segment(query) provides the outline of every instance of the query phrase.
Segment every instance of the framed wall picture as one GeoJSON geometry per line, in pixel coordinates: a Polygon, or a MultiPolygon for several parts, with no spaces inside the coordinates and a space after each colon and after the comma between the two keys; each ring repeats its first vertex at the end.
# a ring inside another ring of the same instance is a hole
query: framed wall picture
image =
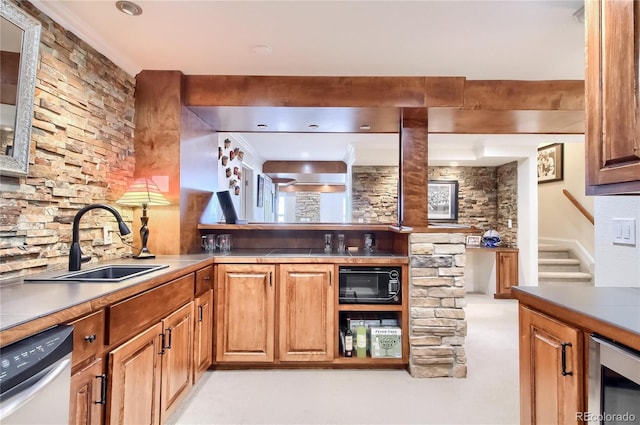
{"type": "Polygon", "coordinates": [[[457,221],[458,217],[458,180],[428,180],[428,220],[445,221],[457,221]]]}
{"type": "Polygon", "coordinates": [[[469,247],[479,247],[481,244],[481,236],[473,235],[471,236],[467,236],[466,239],[466,246],[469,247]]]}
{"type": "Polygon", "coordinates": [[[259,174],[257,178],[257,207],[263,207],[264,203],[264,178],[263,176],[259,174]]]}
{"type": "Polygon", "coordinates": [[[563,144],[559,143],[549,145],[538,148],[537,161],[537,169],[538,183],[545,183],[563,180],[563,171],[564,167],[563,160],[563,144]]]}

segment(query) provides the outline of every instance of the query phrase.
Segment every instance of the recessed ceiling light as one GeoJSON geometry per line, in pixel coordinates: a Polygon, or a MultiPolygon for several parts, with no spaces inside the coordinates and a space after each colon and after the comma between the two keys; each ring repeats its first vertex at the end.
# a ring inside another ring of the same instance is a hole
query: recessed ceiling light
{"type": "Polygon", "coordinates": [[[265,129],[269,126],[266,124],[257,124],[257,128],[261,129],[265,129]]]}
{"type": "Polygon", "coordinates": [[[319,128],[319,125],[315,124],[311,124],[307,126],[311,129],[315,129],[319,128]]]}
{"type": "Polygon", "coordinates": [[[133,16],[137,16],[142,14],[142,8],[137,4],[127,0],[120,0],[122,1],[117,1],[115,5],[118,10],[128,15],[133,16]]]}
{"type": "Polygon", "coordinates": [[[372,127],[368,124],[364,124],[360,126],[360,130],[370,130],[371,128],[372,127]]]}
{"type": "Polygon", "coordinates": [[[268,56],[266,55],[271,55],[272,51],[272,47],[265,45],[257,45],[252,48],[253,53],[257,55],[268,56]]]}

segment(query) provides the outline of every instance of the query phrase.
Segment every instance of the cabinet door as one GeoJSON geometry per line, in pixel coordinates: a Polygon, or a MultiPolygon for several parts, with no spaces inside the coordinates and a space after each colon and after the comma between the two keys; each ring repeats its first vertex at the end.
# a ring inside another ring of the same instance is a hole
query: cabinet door
{"type": "Polygon", "coordinates": [[[103,375],[103,366],[102,359],[100,358],[95,360],[87,366],[74,374],[71,378],[71,389],[70,406],[69,425],[99,425],[103,424],[104,404],[102,386],[106,384],[106,376],[103,375]]]}
{"type": "Polygon", "coordinates": [[[640,85],[638,81],[638,64],[640,52],[640,25],[640,2],[632,0],[595,0],[585,2],[585,11],[587,23],[586,110],[587,124],[586,145],[587,173],[587,194],[619,193],[640,190],[640,85]],[[615,186],[605,186],[613,183],[620,183],[615,186]]]}
{"type": "Polygon", "coordinates": [[[279,287],[279,347],[278,358],[283,361],[329,361],[333,359],[334,338],[336,334],[334,328],[334,294],[333,265],[306,265],[286,264],[280,266],[278,283],[279,287]]]}
{"type": "Polygon", "coordinates": [[[160,423],[160,361],[162,324],[158,323],[109,353],[109,366],[108,383],[110,388],[108,399],[108,423],[127,425],[131,424],[144,425],[156,425],[160,423]]]}
{"type": "Polygon", "coordinates": [[[518,282],[518,252],[502,252],[498,251],[496,254],[496,292],[494,296],[496,298],[511,298],[511,286],[517,286],[518,282]]]}
{"type": "Polygon", "coordinates": [[[194,346],[194,372],[193,381],[195,382],[203,372],[207,370],[212,363],[213,351],[212,341],[213,335],[213,313],[212,309],[213,297],[213,291],[209,290],[199,297],[195,299],[195,323],[194,346]]]}
{"type": "Polygon", "coordinates": [[[520,372],[521,424],[563,424],[578,423],[576,412],[584,412],[582,400],[583,371],[582,358],[583,351],[581,332],[562,323],[520,305],[520,372]]]}
{"type": "Polygon", "coordinates": [[[272,362],[274,358],[275,265],[240,265],[224,264],[218,266],[216,304],[216,362],[272,362]]]}
{"type": "Polygon", "coordinates": [[[193,302],[190,302],[170,315],[162,321],[163,330],[162,365],[161,410],[161,424],[166,419],[177,405],[177,401],[186,395],[192,384],[193,334],[193,302]]]}

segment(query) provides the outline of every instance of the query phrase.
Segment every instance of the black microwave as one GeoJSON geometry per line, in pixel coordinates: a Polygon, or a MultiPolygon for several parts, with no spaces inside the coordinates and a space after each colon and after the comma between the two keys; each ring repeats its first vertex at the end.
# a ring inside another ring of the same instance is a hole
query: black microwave
{"type": "Polygon", "coordinates": [[[356,266],[339,266],[339,304],[401,304],[401,267],[378,267],[356,266]]]}

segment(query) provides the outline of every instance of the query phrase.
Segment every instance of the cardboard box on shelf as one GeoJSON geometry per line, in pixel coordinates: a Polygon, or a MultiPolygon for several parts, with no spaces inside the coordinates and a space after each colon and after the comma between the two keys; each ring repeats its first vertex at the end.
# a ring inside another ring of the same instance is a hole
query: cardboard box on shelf
{"type": "Polygon", "coordinates": [[[371,358],[402,358],[402,353],[401,330],[399,327],[390,327],[373,327],[368,330],[368,347],[371,358]]]}

